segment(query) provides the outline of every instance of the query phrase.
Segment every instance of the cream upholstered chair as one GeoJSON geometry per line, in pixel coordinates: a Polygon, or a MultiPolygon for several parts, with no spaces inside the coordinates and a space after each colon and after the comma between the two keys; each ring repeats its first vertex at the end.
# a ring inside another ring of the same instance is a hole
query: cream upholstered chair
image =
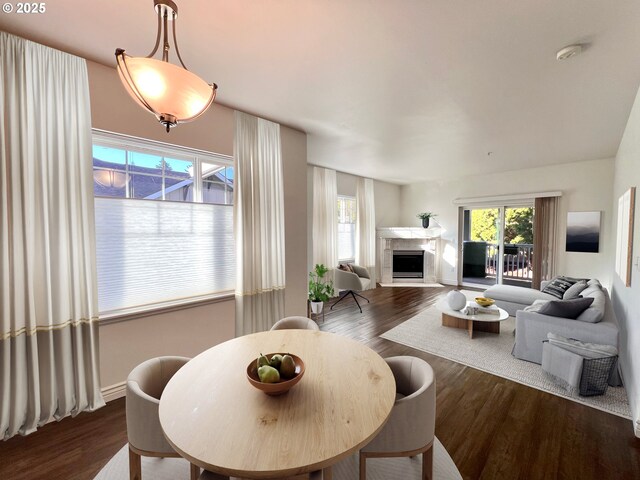
{"type": "MultiPolygon", "coordinates": [[[[141,456],[164,457],[179,457],[166,440],[159,421],[159,400],[165,387],[174,374],[191,359],[183,357],[164,356],[148,360],[135,367],[128,377],[126,387],[126,412],[127,434],[129,443],[130,471],[130,480],[141,480],[141,456]]],[[[197,466],[191,464],[191,480],[197,480],[200,472],[197,466]]]]}
{"type": "Polygon", "coordinates": [[[388,421],[378,435],[360,451],[360,480],[366,479],[366,459],[372,457],[389,457],[414,456],[422,452],[423,457],[422,470],[422,479],[433,479],[433,447],[435,423],[435,395],[436,389],[434,372],[429,364],[423,360],[416,357],[400,356],[387,358],[386,360],[394,375],[396,383],[396,401],[393,407],[388,421]]]}
{"type": "Polygon", "coordinates": [[[300,316],[289,316],[291,317],[286,317],[278,321],[272,326],[270,330],[299,329],[314,330],[318,332],[319,328],[316,322],[309,318],[300,316]]]}
{"type": "Polygon", "coordinates": [[[355,292],[368,289],[371,283],[370,274],[366,268],[358,265],[350,264],[350,266],[353,270],[353,272],[342,270],[338,268],[334,270],[334,287],[339,290],[345,290],[346,292],[342,293],[339,298],[331,307],[331,309],[350,294],[353,297],[361,313],[362,313],[362,309],[358,301],[357,297],[361,298],[370,303],[367,298],[355,292]]]}
{"type": "MultiPolygon", "coordinates": [[[[320,470],[309,473],[308,476],[303,475],[299,475],[294,477],[289,477],[281,480],[323,480],[323,472],[320,470]]],[[[228,477],[221,476],[217,474],[208,471],[204,471],[201,475],[199,480],[219,480],[228,479],[228,477]]],[[[231,480],[243,480],[241,479],[236,479],[236,477],[231,477],[231,480]]]]}

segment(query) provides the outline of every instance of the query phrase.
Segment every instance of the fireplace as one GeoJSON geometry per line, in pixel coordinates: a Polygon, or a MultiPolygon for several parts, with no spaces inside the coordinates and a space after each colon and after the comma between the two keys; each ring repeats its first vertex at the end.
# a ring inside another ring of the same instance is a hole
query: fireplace
{"type": "Polygon", "coordinates": [[[393,250],[393,270],[392,274],[393,278],[424,278],[424,250],[393,250]]]}

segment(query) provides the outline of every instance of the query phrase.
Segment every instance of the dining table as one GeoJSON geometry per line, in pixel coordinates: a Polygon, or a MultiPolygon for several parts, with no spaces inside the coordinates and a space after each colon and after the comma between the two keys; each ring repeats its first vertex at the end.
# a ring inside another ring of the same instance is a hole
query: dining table
{"type": "Polygon", "coordinates": [[[394,376],[383,358],[364,344],[334,333],[294,329],[262,332],[238,337],[215,346],[198,355],[184,365],[167,384],[160,399],[159,412],[160,423],[167,440],[180,455],[201,468],[226,476],[253,479],[278,479],[322,470],[324,480],[331,480],[332,465],[357,451],[372,440],[385,424],[394,405],[396,390],[394,376]],[[299,356],[305,364],[305,374],[294,387],[283,395],[269,396],[251,385],[247,378],[247,367],[263,353],[290,353],[299,356]]]}

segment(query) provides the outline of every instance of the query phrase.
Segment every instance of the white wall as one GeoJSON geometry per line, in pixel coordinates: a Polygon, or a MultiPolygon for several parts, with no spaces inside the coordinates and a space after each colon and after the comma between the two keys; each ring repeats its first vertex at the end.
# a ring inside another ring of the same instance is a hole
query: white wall
{"type": "MultiPolygon", "coordinates": [[[[116,323],[108,323],[100,327],[101,383],[104,388],[124,381],[130,370],[143,360],[160,355],[177,355],[194,356],[209,347],[234,337],[234,299],[116,323]]],[[[88,61],[93,127],[106,130],[229,155],[233,154],[234,123],[233,110],[216,103],[198,120],[177,127],[167,134],[158,122],[135,103],[124,90],[114,68],[88,61]]],[[[286,274],[285,310],[287,315],[306,315],[306,223],[306,134],[282,125],[281,133],[284,174],[286,274]]]]}
{"type": "Polygon", "coordinates": [[[402,223],[408,226],[420,226],[420,220],[414,215],[424,211],[432,211],[438,214],[436,221],[444,228],[440,248],[442,256],[439,272],[439,280],[444,283],[457,284],[458,280],[457,254],[458,250],[458,206],[452,203],[457,198],[463,198],[559,190],[564,193],[560,201],[559,226],[557,273],[579,277],[597,277],[606,285],[610,285],[614,235],[609,227],[613,217],[611,202],[614,159],[606,159],[511,171],[495,174],[466,177],[440,182],[428,182],[403,186],[401,191],[402,223]],[[601,220],[600,252],[596,254],[565,252],[566,217],[568,211],[602,211],[601,220]]]}
{"type": "MultiPolygon", "coordinates": [[[[374,180],[374,194],[376,227],[380,227],[399,226],[400,218],[400,185],[390,183],[378,180],[374,180]]],[[[308,217],[307,234],[308,242],[307,251],[308,255],[307,260],[307,267],[311,270],[313,266],[312,253],[313,240],[312,229],[313,195],[313,166],[308,164],[307,171],[307,205],[308,217]]],[[[337,172],[336,178],[338,195],[352,196],[356,197],[358,176],[341,172],[337,172]]]]}
{"type": "MultiPolygon", "coordinates": [[[[633,261],[631,287],[626,287],[617,275],[612,261],[612,300],[620,328],[621,364],[623,377],[630,403],[636,436],[640,438],[640,266],[639,250],[640,240],[640,203],[636,197],[635,207],[633,261]]],[[[613,193],[613,217],[609,225],[612,231],[616,232],[618,199],[629,187],[636,186],[636,196],[640,195],[640,92],[636,98],[615,161],[615,167],[613,193]]]]}

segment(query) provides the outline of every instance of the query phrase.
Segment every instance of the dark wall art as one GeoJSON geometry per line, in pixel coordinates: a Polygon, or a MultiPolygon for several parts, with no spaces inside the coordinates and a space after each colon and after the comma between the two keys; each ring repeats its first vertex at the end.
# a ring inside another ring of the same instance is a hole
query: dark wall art
{"type": "Polygon", "coordinates": [[[593,212],[568,212],[567,217],[566,242],[566,252],[574,252],[599,253],[599,243],[601,216],[601,211],[593,212]]]}

